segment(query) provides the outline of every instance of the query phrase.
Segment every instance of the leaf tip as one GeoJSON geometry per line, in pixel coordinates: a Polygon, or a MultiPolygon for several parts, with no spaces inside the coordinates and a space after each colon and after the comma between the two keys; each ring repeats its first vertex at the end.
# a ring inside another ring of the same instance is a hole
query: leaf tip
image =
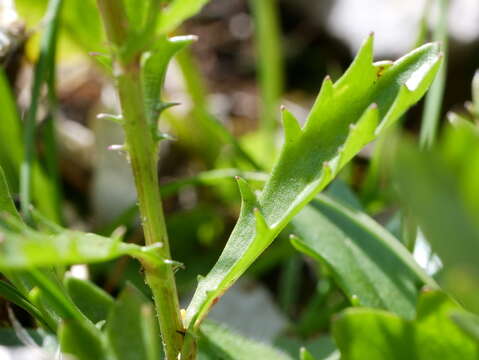
{"type": "Polygon", "coordinates": [[[294,115],[283,106],[281,107],[282,115],[282,119],[285,136],[285,142],[290,143],[297,139],[302,132],[301,127],[298,122],[294,115]]]}
{"type": "Polygon", "coordinates": [[[269,230],[269,227],[266,221],[266,220],[258,207],[255,207],[253,210],[256,222],[256,228],[257,234],[260,234],[265,232],[269,230]]]}
{"type": "Polygon", "coordinates": [[[256,196],[247,181],[243,178],[239,176],[235,176],[235,179],[237,182],[241,196],[243,202],[256,204],[257,200],[256,196]]]}

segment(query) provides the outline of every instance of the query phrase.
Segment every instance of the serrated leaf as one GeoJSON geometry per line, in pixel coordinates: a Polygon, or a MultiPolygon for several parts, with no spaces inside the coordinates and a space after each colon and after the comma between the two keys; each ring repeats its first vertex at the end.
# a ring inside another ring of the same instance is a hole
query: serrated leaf
{"type": "Polygon", "coordinates": [[[159,334],[159,329],[155,328],[156,339],[151,339],[151,337],[145,336],[145,328],[152,324],[145,324],[144,308],[152,306],[150,301],[138,290],[129,283],[122,292],[112,308],[108,318],[106,331],[109,343],[116,359],[121,360],[151,359],[158,350],[151,350],[152,346],[157,349],[161,348],[161,340],[159,334]]]}
{"type": "Polygon", "coordinates": [[[108,314],[114,303],[114,299],[106,292],[89,281],[76,278],[70,276],[65,279],[64,283],[69,296],[75,304],[88,319],[94,323],[97,323],[102,320],[106,320],[108,314]]]}
{"type": "Polygon", "coordinates": [[[0,218],[0,234],[2,238],[0,245],[0,270],[14,270],[29,269],[35,267],[41,267],[102,262],[114,259],[125,255],[129,255],[146,261],[161,262],[156,253],[154,247],[142,247],[136,244],[122,243],[119,239],[103,237],[96,234],[64,229],[62,232],[53,234],[40,232],[30,228],[12,216],[0,218]]]}
{"type": "Polygon", "coordinates": [[[364,308],[351,308],[342,313],[333,323],[333,332],[335,340],[341,352],[341,359],[346,360],[402,360],[406,359],[423,360],[440,359],[444,360],[467,359],[477,359],[479,355],[479,345],[462,332],[449,317],[451,312],[461,308],[444,294],[439,292],[425,292],[420,297],[417,310],[417,318],[413,321],[408,321],[396,315],[384,311],[364,308]]]}
{"type": "Polygon", "coordinates": [[[292,113],[283,107],[282,109],[282,119],[284,131],[285,142],[290,143],[294,142],[301,134],[302,130],[300,125],[297,120],[292,113]]]}
{"type": "Polygon", "coordinates": [[[264,359],[287,360],[292,360],[291,357],[267,345],[250,340],[232,331],[226,327],[210,322],[205,322],[201,327],[200,337],[198,345],[199,347],[198,360],[219,360],[223,359],[236,360],[264,359]]]}
{"type": "Polygon", "coordinates": [[[405,247],[391,234],[366,214],[342,205],[325,195],[320,195],[293,219],[291,232],[299,237],[292,238],[293,245],[300,251],[327,265],[330,269],[334,278],[351,302],[354,296],[361,306],[381,308],[410,319],[414,317],[417,298],[420,289],[424,284],[433,287],[438,287],[435,283],[417,264],[405,247]]]}
{"type": "Polygon", "coordinates": [[[269,229],[259,237],[256,233],[256,221],[254,215],[243,211],[219,260],[207,276],[199,283],[195,294],[187,310],[186,325],[197,327],[214,303],[239,277],[266,248],[295,215],[327,185],[341,169],[345,162],[353,157],[361,147],[378,136],[387,127],[399,118],[405,110],[419,100],[424,94],[440,64],[438,44],[428,44],[419,48],[402,58],[386,69],[373,64],[372,46],[373,40],[372,35],[365,43],[351,66],[340,80],[334,85],[327,77],[305,125],[296,141],[285,143],[271,176],[258,200],[259,208],[269,229]],[[358,125],[363,131],[349,131],[351,124],[358,125]],[[370,132],[379,119],[380,125],[374,129],[374,136],[370,132]],[[373,103],[377,104],[378,120],[375,114],[373,103]]]}
{"type": "Polygon", "coordinates": [[[158,25],[157,29],[160,33],[164,34],[176,29],[183,21],[193,16],[201,10],[210,0],[174,0],[164,9],[163,9],[158,20],[158,25]]]}
{"type": "Polygon", "coordinates": [[[165,109],[168,105],[161,102],[161,93],[168,65],[172,57],[180,50],[195,40],[196,36],[178,36],[170,38],[163,36],[158,39],[152,51],[145,54],[142,65],[142,79],[147,117],[148,121],[153,125],[161,111],[165,109]]]}

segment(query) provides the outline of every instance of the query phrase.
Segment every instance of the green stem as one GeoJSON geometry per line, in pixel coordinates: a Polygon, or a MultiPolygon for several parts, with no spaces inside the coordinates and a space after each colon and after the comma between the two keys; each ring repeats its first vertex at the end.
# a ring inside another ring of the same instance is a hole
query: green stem
{"type": "MultiPolygon", "coordinates": [[[[140,54],[129,54],[123,57],[121,49],[128,36],[128,23],[122,3],[115,0],[97,0],[104,23],[108,38],[112,45],[112,51],[116,57],[115,74],[123,118],[123,124],[126,140],[126,146],[134,175],[146,245],[152,245],[159,242],[163,245],[156,250],[163,259],[171,259],[169,244],[159,190],[159,183],[157,173],[158,147],[147,121],[141,81],[140,54]]],[[[174,360],[181,349],[183,340],[182,332],[183,327],[179,309],[178,295],[172,266],[165,263],[154,267],[145,265],[146,280],[152,290],[166,354],[167,360],[174,360]]]]}
{"type": "Polygon", "coordinates": [[[277,4],[277,0],[250,0],[250,5],[255,21],[256,45],[258,56],[258,68],[260,80],[261,102],[261,130],[267,134],[268,142],[268,151],[271,151],[274,140],[274,136],[278,125],[279,103],[283,85],[282,72],[282,58],[280,42],[280,30],[277,4]]]}
{"type": "Polygon", "coordinates": [[[445,86],[447,70],[448,33],[447,26],[447,20],[449,0],[439,0],[439,17],[433,37],[435,41],[440,41],[442,44],[442,50],[444,54],[444,60],[428,93],[425,102],[425,107],[423,115],[420,136],[420,143],[421,147],[426,148],[431,147],[434,143],[440,118],[445,86]]]}

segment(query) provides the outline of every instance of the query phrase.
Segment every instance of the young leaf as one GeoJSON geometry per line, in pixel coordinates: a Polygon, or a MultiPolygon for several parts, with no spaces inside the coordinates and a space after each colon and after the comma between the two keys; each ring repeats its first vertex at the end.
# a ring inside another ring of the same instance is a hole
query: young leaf
{"type": "Polygon", "coordinates": [[[318,97],[306,123],[296,141],[285,143],[271,176],[257,202],[256,211],[249,200],[244,199],[240,217],[220,258],[208,275],[200,281],[194,296],[187,310],[186,325],[197,327],[212,306],[266,248],[295,215],[327,185],[341,169],[362,147],[375,138],[402,115],[412,105],[420,99],[433,79],[440,63],[438,44],[429,44],[419,48],[402,58],[386,69],[373,65],[373,36],[365,42],[351,66],[336,84],[326,77],[318,97]],[[260,214],[267,227],[258,226],[255,213],[260,214]]]}
{"type": "Polygon", "coordinates": [[[161,348],[161,340],[159,336],[159,329],[155,330],[156,339],[151,339],[151,336],[144,336],[152,333],[146,331],[150,324],[144,324],[145,318],[143,314],[145,307],[151,306],[151,302],[138,290],[131,285],[128,284],[122,292],[112,308],[107,321],[107,330],[108,341],[117,360],[151,359],[151,354],[157,353],[157,348],[161,348]]]}
{"type": "Polygon", "coordinates": [[[106,292],[89,281],[78,279],[70,276],[65,278],[65,286],[69,295],[74,303],[87,318],[94,323],[107,319],[108,314],[114,303],[113,298],[106,292]]]}
{"type": "Polygon", "coordinates": [[[336,281],[350,300],[355,297],[361,306],[382,308],[407,318],[413,318],[415,314],[415,307],[419,290],[424,284],[434,288],[438,285],[419,267],[405,247],[393,236],[366,214],[346,207],[324,195],[320,195],[293,219],[291,232],[300,237],[292,237],[292,243],[300,251],[329,266],[336,281]]]}
{"type": "Polygon", "coordinates": [[[451,312],[461,308],[441,292],[425,292],[420,297],[417,310],[417,317],[415,321],[407,321],[396,315],[380,310],[361,308],[351,308],[345,311],[333,324],[333,333],[337,344],[341,352],[341,359],[348,360],[384,360],[399,360],[408,359],[421,360],[440,359],[444,360],[467,359],[477,359],[479,355],[479,345],[462,332],[453,322],[449,316],[451,312]]]}
{"type": "Polygon", "coordinates": [[[201,327],[201,332],[199,342],[199,359],[208,359],[212,360],[221,359],[240,360],[261,359],[292,360],[291,357],[269,346],[252,341],[245,338],[223,326],[209,322],[205,322],[201,327]]]}
{"type": "Polygon", "coordinates": [[[178,36],[170,38],[164,36],[159,38],[156,45],[153,50],[149,52],[144,56],[142,68],[142,79],[144,92],[144,96],[148,120],[152,126],[156,120],[160,112],[166,108],[165,104],[161,102],[161,93],[168,65],[172,57],[180,50],[195,40],[196,36],[178,36]]]}

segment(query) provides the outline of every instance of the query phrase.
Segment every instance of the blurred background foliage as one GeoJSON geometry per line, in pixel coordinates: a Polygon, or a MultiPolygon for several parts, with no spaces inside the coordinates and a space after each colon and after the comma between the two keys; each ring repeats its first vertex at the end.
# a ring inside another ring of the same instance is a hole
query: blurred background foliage
{"type": "MultiPolygon", "coordinates": [[[[412,109],[392,135],[366,148],[314,205],[324,211],[309,220],[331,230],[332,251],[344,251],[336,238],[350,241],[366,223],[377,222],[378,230],[365,236],[403,242],[424,268],[460,299],[469,310],[478,311],[479,197],[479,131],[475,123],[479,117],[479,90],[469,86],[479,62],[479,3],[474,0],[436,1],[272,0],[212,0],[199,14],[185,23],[175,34],[196,34],[200,40],[180,53],[167,73],[166,98],[181,104],[166,111],[160,126],[177,140],[172,142],[162,142],[160,172],[173,257],[187,266],[176,273],[182,298],[188,299],[196,284],[196,274],[205,274],[218,258],[239,211],[239,195],[232,176],[240,173],[259,188],[265,178],[259,172],[268,172],[282,136],[278,120],[280,104],[285,104],[303,123],[325,75],[338,79],[369,32],[375,31],[377,60],[393,59],[427,40],[448,40],[444,95],[431,100],[441,122],[439,145],[420,153],[416,145],[422,126],[423,104],[412,109]],[[351,233],[340,232],[336,211],[350,221],[351,233]],[[398,133],[409,134],[409,141],[400,140],[398,133]],[[454,126],[442,120],[450,109],[449,118],[454,126]],[[367,213],[368,218],[359,218],[355,212],[367,213]],[[346,213],[338,210],[346,205],[346,213]]],[[[120,223],[128,225],[127,242],[143,243],[135,208],[135,188],[125,157],[106,148],[123,140],[119,125],[95,118],[98,113],[119,111],[109,76],[111,70],[104,57],[106,43],[94,0],[67,0],[62,10],[57,53],[57,100],[54,109],[42,95],[37,116],[39,164],[33,170],[35,204],[48,217],[59,221],[55,201],[61,201],[64,225],[109,235],[120,223]],[[59,188],[55,186],[49,148],[56,146],[59,188]],[[56,129],[52,137],[47,120],[52,114],[56,129]]],[[[333,259],[319,259],[294,252],[308,245],[282,235],[248,271],[248,278],[229,292],[212,313],[212,318],[223,321],[251,336],[275,343],[294,354],[303,343],[320,359],[335,351],[328,334],[332,315],[354,303],[363,290],[353,282],[339,285],[333,259]]],[[[40,36],[45,29],[46,0],[20,0],[1,3],[2,34],[11,42],[2,43],[3,70],[0,74],[0,105],[2,110],[0,162],[13,193],[18,193],[18,170],[23,154],[20,120],[28,108],[34,63],[39,58],[40,36]]],[[[83,268],[83,273],[111,294],[117,294],[127,280],[148,294],[138,263],[126,258],[83,268]]],[[[413,313],[416,305],[405,300],[396,310],[406,315],[413,313]]],[[[303,218],[293,223],[290,230],[297,229],[303,218]]]]}

